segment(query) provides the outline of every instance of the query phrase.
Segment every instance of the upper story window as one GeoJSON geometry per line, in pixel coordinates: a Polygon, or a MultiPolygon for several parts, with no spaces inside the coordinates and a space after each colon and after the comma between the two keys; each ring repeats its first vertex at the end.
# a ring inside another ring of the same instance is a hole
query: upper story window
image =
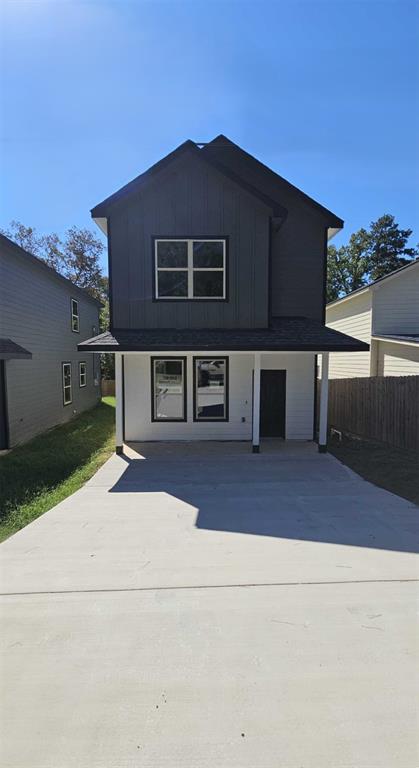
{"type": "Polygon", "coordinates": [[[78,301],[72,298],[71,301],[71,328],[73,332],[79,332],[79,312],[78,301]]]}
{"type": "Polygon", "coordinates": [[[226,300],[226,239],[174,239],[164,238],[155,240],[155,297],[159,299],[180,300],[226,300]]]}

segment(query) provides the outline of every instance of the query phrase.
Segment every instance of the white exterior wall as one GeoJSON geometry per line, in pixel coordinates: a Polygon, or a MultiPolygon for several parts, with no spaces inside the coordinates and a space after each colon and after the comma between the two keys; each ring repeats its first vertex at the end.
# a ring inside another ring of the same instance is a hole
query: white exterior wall
{"type": "Polygon", "coordinates": [[[377,375],[382,376],[398,376],[419,375],[419,348],[411,345],[379,341],[378,344],[377,375]]]}
{"type": "MultiPolygon", "coordinates": [[[[334,329],[370,344],[371,340],[372,311],[371,306],[371,293],[368,291],[345,302],[326,309],[326,325],[334,329]]],[[[339,378],[362,377],[370,376],[370,352],[352,352],[348,353],[331,353],[329,360],[329,379],[339,378]]]]}
{"type": "MultiPolygon", "coordinates": [[[[194,356],[209,357],[208,352],[167,354],[157,352],[150,355],[131,353],[124,355],[125,384],[125,441],[174,440],[252,440],[252,375],[254,358],[252,354],[216,353],[220,357],[227,356],[229,360],[229,422],[193,422],[193,365],[192,360],[194,356]],[[187,422],[151,422],[151,357],[187,357],[187,422]]],[[[261,369],[286,369],[286,439],[312,440],[313,434],[314,382],[314,355],[309,353],[277,354],[261,354],[261,369]]]]}
{"type": "Polygon", "coordinates": [[[391,278],[378,284],[372,291],[373,301],[373,320],[372,325],[373,335],[388,334],[419,334],[419,261],[406,270],[391,278]]]}

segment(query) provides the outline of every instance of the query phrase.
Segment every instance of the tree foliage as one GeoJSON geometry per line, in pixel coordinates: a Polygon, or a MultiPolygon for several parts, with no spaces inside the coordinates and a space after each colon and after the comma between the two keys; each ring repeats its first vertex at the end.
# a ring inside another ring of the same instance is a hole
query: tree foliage
{"type": "Polygon", "coordinates": [[[87,228],[70,227],[66,232],[63,239],[55,233],[40,236],[36,230],[17,221],[11,221],[8,230],[2,230],[3,234],[7,236],[26,250],[45,261],[48,265],[99,300],[104,301],[107,297],[107,278],[101,273],[100,259],[104,250],[103,243],[87,228]]]}
{"type": "Polygon", "coordinates": [[[391,214],[385,214],[375,221],[371,222],[369,230],[362,228],[351,235],[348,243],[338,248],[332,244],[328,249],[327,280],[327,302],[347,294],[409,263],[412,258],[416,258],[419,254],[418,248],[408,247],[407,243],[412,233],[410,229],[402,230],[391,214]]]}

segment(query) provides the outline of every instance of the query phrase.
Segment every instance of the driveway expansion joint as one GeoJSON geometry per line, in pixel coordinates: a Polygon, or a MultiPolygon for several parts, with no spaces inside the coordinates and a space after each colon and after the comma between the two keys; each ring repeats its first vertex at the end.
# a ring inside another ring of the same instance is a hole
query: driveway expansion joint
{"type": "Polygon", "coordinates": [[[287,582],[274,582],[223,584],[217,585],[190,585],[137,587],[117,588],[104,588],[57,590],[21,591],[17,592],[4,592],[0,593],[0,597],[72,594],[108,593],[170,591],[183,591],[188,590],[254,588],[271,587],[310,586],[344,585],[351,584],[410,583],[418,583],[419,579],[413,578],[403,578],[401,579],[368,579],[352,580],[330,581],[309,581],[287,582]]]}

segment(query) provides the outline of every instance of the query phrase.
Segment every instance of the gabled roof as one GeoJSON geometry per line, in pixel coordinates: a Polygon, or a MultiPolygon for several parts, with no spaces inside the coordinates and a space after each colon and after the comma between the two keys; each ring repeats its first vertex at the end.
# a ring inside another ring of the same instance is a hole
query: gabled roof
{"type": "Polygon", "coordinates": [[[155,164],[94,207],[91,211],[91,215],[94,219],[107,217],[111,207],[120,201],[128,198],[142,189],[162,171],[182,155],[190,154],[196,158],[220,172],[234,183],[260,200],[266,205],[273,210],[275,216],[285,218],[287,211],[280,202],[247,182],[232,170],[221,165],[218,161],[202,151],[197,144],[190,140],[187,140],[155,164]]]}
{"type": "Polygon", "coordinates": [[[32,254],[4,235],[0,233],[0,256],[2,248],[6,248],[8,252],[22,257],[45,273],[48,276],[61,282],[65,283],[68,288],[71,288],[71,292],[75,295],[80,295],[85,299],[101,307],[102,303],[91,295],[87,290],[80,287],[67,278],[66,278],[44,262],[43,260],[32,254]]]}
{"type": "Polygon", "coordinates": [[[324,215],[328,222],[329,227],[339,229],[343,228],[344,224],[343,220],[271,169],[252,155],[244,150],[224,135],[220,134],[210,142],[203,146],[203,152],[217,158],[221,164],[228,166],[229,162],[228,153],[234,153],[252,166],[256,170],[263,173],[266,177],[278,190],[278,198],[281,198],[281,191],[287,188],[299,197],[306,203],[324,215]]]}
{"type": "Polygon", "coordinates": [[[419,259],[415,259],[409,263],[368,284],[357,289],[344,296],[327,303],[327,308],[337,305],[354,297],[371,290],[385,281],[387,281],[396,277],[401,273],[419,265],[419,259]]]}
{"type": "Polygon", "coordinates": [[[31,359],[33,354],[9,338],[0,338],[0,360],[15,359],[31,359]]]}
{"type": "Polygon", "coordinates": [[[344,226],[344,221],[262,163],[226,137],[221,134],[207,144],[201,144],[188,140],[151,167],[97,205],[91,211],[92,217],[96,219],[105,218],[109,213],[110,207],[121,200],[140,190],[161,171],[181,155],[187,152],[191,153],[202,161],[209,164],[238,185],[261,200],[274,211],[274,215],[284,219],[287,211],[283,204],[282,200],[284,189],[288,189],[298,196],[307,204],[312,207],[324,216],[328,226],[337,230],[344,226]],[[275,192],[267,190],[267,184],[251,184],[246,178],[246,173],[238,173],[233,163],[229,163],[225,149],[240,155],[242,159],[251,164],[258,172],[264,174],[271,190],[275,192]]]}
{"type": "Polygon", "coordinates": [[[83,352],[174,351],[300,351],[314,352],[329,351],[366,351],[370,348],[366,343],[323,325],[319,322],[305,317],[273,317],[271,328],[231,329],[175,329],[171,328],[131,330],[115,330],[111,333],[107,332],[78,344],[78,350],[83,352]]]}

